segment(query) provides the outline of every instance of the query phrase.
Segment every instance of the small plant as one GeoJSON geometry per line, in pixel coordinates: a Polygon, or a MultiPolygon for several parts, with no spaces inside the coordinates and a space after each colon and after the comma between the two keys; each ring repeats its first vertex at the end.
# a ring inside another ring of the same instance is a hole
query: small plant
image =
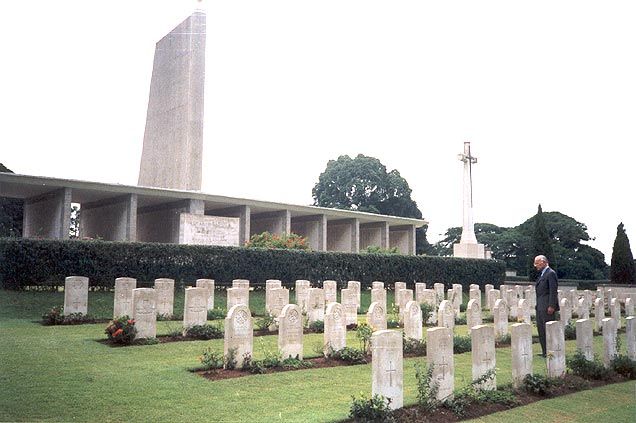
{"type": "Polygon", "coordinates": [[[552,388],[558,385],[561,382],[555,378],[550,378],[546,376],[539,374],[529,374],[524,377],[523,382],[522,388],[526,391],[533,394],[543,396],[547,396],[551,394],[552,388]]]}
{"type": "Polygon", "coordinates": [[[430,304],[426,303],[423,303],[419,305],[422,313],[423,319],[423,324],[426,325],[429,319],[436,310],[436,309],[437,308],[430,304]]]}
{"type": "Polygon", "coordinates": [[[227,310],[223,308],[214,308],[216,309],[208,310],[207,313],[207,320],[217,320],[224,319],[227,315],[227,310]]]}
{"type": "Polygon", "coordinates": [[[42,315],[42,324],[47,325],[61,325],[64,319],[63,310],[63,306],[57,306],[42,315]]]}
{"type": "Polygon", "coordinates": [[[309,324],[308,329],[310,332],[319,333],[323,333],[324,331],[324,321],[322,320],[318,320],[309,324]]]}
{"type": "Polygon", "coordinates": [[[369,245],[371,246],[367,246],[364,250],[360,251],[362,253],[373,254],[392,255],[399,254],[398,248],[397,247],[385,248],[373,245],[369,245]]]}
{"type": "Polygon", "coordinates": [[[178,320],[178,318],[173,314],[158,314],[157,317],[157,321],[167,321],[178,320]]]}
{"type": "Polygon", "coordinates": [[[355,422],[375,422],[379,423],[390,422],[394,422],[392,411],[389,406],[390,404],[390,399],[389,399],[377,394],[370,398],[366,397],[363,393],[359,399],[353,396],[349,416],[355,422]]]}
{"type": "Polygon", "coordinates": [[[440,402],[437,398],[439,384],[437,380],[433,381],[432,374],[433,376],[433,366],[429,367],[425,365],[423,366],[419,363],[415,364],[418,394],[417,395],[419,405],[429,412],[435,411],[439,407],[440,402]]]}
{"type": "Polygon", "coordinates": [[[351,364],[366,364],[367,360],[365,354],[362,350],[354,348],[349,347],[345,347],[337,351],[330,349],[327,354],[327,358],[345,362],[351,364]]]}
{"type": "Polygon", "coordinates": [[[509,391],[494,391],[481,389],[481,386],[495,377],[496,371],[492,369],[487,372],[460,390],[455,392],[453,399],[448,399],[444,401],[444,405],[454,411],[458,416],[464,416],[466,407],[473,403],[482,403],[486,402],[495,403],[502,403],[509,406],[518,403],[513,393],[509,391]]]}
{"type": "Polygon", "coordinates": [[[571,322],[564,326],[564,334],[565,340],[575,340],[576,338],[576,328],[574,323],[571,322]]]}
{"type": "Polygon", "coordinates": [[[289,357],[281,361],[280,366],[285,369],[296,369],[309,368],[313,367],[313,363],[305,360],[301,360],[297,357],[293,358],[294,357],[289,357]]]}
{"type": "Polygon", "coordinates": [[[278,235],[269,233],[267,231],[260,234],[254,234],[245,245],[248,248],[286,249],[306,250],[310,250],[310,248],[306,238],[294,233],[278,235]]]}
{"type": "Polygon", "coordinates": [[[256,321],[256,329],[262,331],[268,330],[275,325],[275,319],[272,315],[268,315],[262,317],[257,320],[256,321]]]}
{"type": "Polygon", "coordinates": [[[420,340],[404,337],[403,333],[403,353],[405,354],[419,356],[426,356],[426,342],[424,339],[420,340]]]}
{"type": "Polygon", "coordinates": [[[134,340],[137,333],[135,325],[135,321],[126,316],[123,316],[110,322],[106,328],[105,333],[111,343],[123,345],[130,345],[134,340]]]}
{"type": "Polygon", "coordinates": [[[369,325],[365,323],[362,323],[356,327],[356,336],[360,342],[361,349],[365,354],[369,354],[370,342],[373,331],[369,325]]]}
{"type": "Polygon", "coordinates": [[[632,379],[636,379],[636,361],[632,360],[626,355],[618,355],[610,362],[610,368],[615,372],[627,378],[632,379]]]}
{"type": "Polygon", "coordinates": [[[189,338],[197,339],[201,340],[220,339],[224,337],[224,332],[218,327],[207,324],[202,325],[195,325],[188,328],[185,332],[185,336],[189,338]]]}
{"type": "Polygon", "coordinates": [[[463,315],[455,317],[455,324],[458,325],[466,325],[467,323],[467,319],[465,315],[463,315]]]}
{"type": "Polygon", "coordinates": [[[236,357],[237,349],[235,348],[231,348],[230,350],[229,348],[227,355],[224,355],[224,368],[230,370],[235,369],[238,362],[236,357]]]}
{"type": "Polygon", "coordinates": [[[454,354],[459,354],[467,352],[472,350],[471,338],[468,336],[455,335],[453,339],[453,350],[454,354]]]}
{"type": "Polygon", "coordinates": [[[482,322],[485,323],[494,323],[494,317],[491,313],[487,312],[483,315],[482,320],[482,322]]]}
{"type": "Polygon", "coordinates": [[[393,304],[389,313],[387,313],[387,328],[398,328],[399,326],[399,312],[395,304],[393,304]]]}
{"type": "Polygon", "coordinates": [[[222,354],[212,350],[211,348],[206,348],[203,352],[201,356],[199,356],[199,361],[202,363],[201,370],[213,370],[223,368],[225,360],[222,354]]]}
{"type": "Polygon", "coordinates": [[[508,333],[507,334],[499,336],[496,340],[496,345],[499,346],[507,345],[511,345],[511,335],[512,334],[508,333]]]}
{"type": "Polygon", "coordinates": [[[581,351],[578,350],[571,356],[566,357],[566,365],[572,372],[572,373],[585,379],[602,380],[608,380],[611,376],[611,371],[605,368],[598,358],[596,357],[590,362],[581,351]]]}

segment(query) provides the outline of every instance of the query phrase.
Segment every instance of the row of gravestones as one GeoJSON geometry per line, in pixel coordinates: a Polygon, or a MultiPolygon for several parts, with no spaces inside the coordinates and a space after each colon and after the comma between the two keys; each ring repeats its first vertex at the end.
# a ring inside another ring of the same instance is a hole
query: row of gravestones
{"type": "MultiPolygon", "coordinates": [[[[372,363],[372,395],[380,395],[390,399],[389,406],[393,409],[401,408],[403,404],[403,338],[401,332],[390,330],[374,332],[371,339],[372,363]]],[[[437,385],[437,400],[452,399],[454,386],[453,332],[447,327],[436,327],[427,330],[427,362],[432,371],[431,385],[437,385]]],[[[472,379],[476,380],[495,370],[496,366],[495,343],[495,328],[485,325],[476,325],[471,330],[472,379]]],[[[512,383],[518,388],[526,375],[533,373],[532,354],[532,326],[527,323],[516,323],[511,326],[512,383]]],[[[549,377],[561,377],[566,371],[564,330],[560,321],[546,322],[547,370],[549,377]]],[[[576,346],[585,356],[587,360],[593,361],[593,325],[591,319],[579,319],[576,323],[576,346]]],[[[607,368],[617,353],[617,324],[614,318],[604,318],[603,323],[603,362],[607,368]]],[[[630,359],[636,360],[636,317],[631,316],[626,319],[627,325],[627,354],[630,359]]],[[[492,377],[482,382],[480,388],[486,390],[496,390],[496,377],[493,373],[492,377]]]]}

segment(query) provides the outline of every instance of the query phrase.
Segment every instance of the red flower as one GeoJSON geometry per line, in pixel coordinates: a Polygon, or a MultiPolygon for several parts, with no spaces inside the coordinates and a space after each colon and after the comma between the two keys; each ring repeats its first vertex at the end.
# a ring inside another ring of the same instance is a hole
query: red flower
{"type": "Polygon", "coordinates": [[[121,328],[119,329],[113,333],[113,337],[116,337],[122,334],[123,332],[123,331],[121,328]]]}

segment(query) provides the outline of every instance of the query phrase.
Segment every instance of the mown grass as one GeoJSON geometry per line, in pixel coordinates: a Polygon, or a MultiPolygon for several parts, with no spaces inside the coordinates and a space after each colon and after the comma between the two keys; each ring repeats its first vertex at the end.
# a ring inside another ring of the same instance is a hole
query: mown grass
{"type": "MultiPolygon", "coordinates": [[[[64,421],[216,421],[224,422],[315,421],[333,421],[346,418],[352,396],[371,391],[371,365],[304,370],[216,381],[209,381],[186,370],[199,364],[197,358],[207,346],[222,352],[223,340],[181,342],[142,346],[112,348],[96,341],[104,338],[104,325],[60,326],[44,327],[33,321],[62,297],[54,295],[0,291],[0,369],[0,385],[4,389],[0,399],[0,421],[28,421],[41,420],[64,421]]],[[[416,403],[415,362],[425,362],[425,357],[405,359],[404,372],[405,404],[416,403]]],[[[471,355],[467,353],[455,356],[456,387],[468,384],[471,379],[471,355]]],[[[510,349],[497,349],[498,384],[510,382],[510,349]]],[[[266,351],[276,351],[277,336],[265,336],[254,339],[254,358],[262,358],[266,351]]],[[[316,349],[322,347],[322,334],[309,334],[304,337],[304,352],[306,356],[317,356],[316,349]]],[[[91,293],[91,304],[101,304],[105,317],[109,317],[113,310],[106,305],[108,293],[91,293]]],[[[168,333],[179,322],[158,322],[159,333],[168,333]]],[[[535,355],[534,372],[545,373],[545,362],[535,355]]],[[[347,345],[359,346],[354,333],[349,331],[347,345]]],[[[602,339],[597,337],[595,341],[596,353],[602,352],[602,339]]],[[[574,341],[567,341],[567,351],[573,353],[575,346],[574,341]]],[[[629,399],[620,401],[626,408],[634,401],[629,399]]],[[[458,326],[458,332],[467,333],[466,326],[458,326]]],[[[572,406],[572,413],[585,411],[572,406]]],[[[539,346],[534,344],[534,353],[538,352],[539,346]]]]}

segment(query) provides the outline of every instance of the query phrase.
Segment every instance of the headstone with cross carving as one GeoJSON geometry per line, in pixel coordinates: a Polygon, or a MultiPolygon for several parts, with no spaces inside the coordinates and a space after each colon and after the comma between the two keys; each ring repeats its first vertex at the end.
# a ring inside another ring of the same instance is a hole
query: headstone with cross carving
{"type": "Polygon", "coordinates": [[[434,283],[433,285],[433,289],[435,290],[437,297],[437,302],[438,304],[445,299],[444,294],[444,289],[445,287],[443,283],[434,283]]]}
{"type": "Polygon", "coordinates": [[[482,309],[481,292],[478,288],[476,289],[471,289],[469,292],[469,302],[470,300],[474,300],[476,301],[478,305],[480,310],[482,309]]]}
{"type": "Polygon", "coordinates": [[[345,319],[346,325],[357,324],[357,294],[355,290],[348,288],[341,290],[341,301],[342,305],[345,315],[345,319]]]}
{"type": "Polygon", "coordinates": [[[432,373],[431,384],[437,384],[438,388],[437,396],[437,400],[452,399],[454,387],[454,367],[453,344],[453,335],[452,330],[444,327],[435,327],[427,330],[427,365],[433,369],[432,373]]]}
{"type": "Polygon", "coordinates": [[[207,309],[208,289],[201,287],[190,287],[185,289],[183,328],[184,335],[190,327],[197,325],[204,325],[207,321],[207,309]]]}
{"type": "Polygon", "coordinates": [[[302,313],[300,307],[295,304],[287,304],[282,310],[279,319],[279,324],[278,347],[282,358],[286,359],[290,357],[293,358],[303,359],[303,342],[302,313]]]}
{"type": "Polygon", "coordinates": [[[561,299],[560,304],[560,308],[559,313],[561,322],[564,327],[567,326],[572,318],[572,310],[570,302],[571,301],[567,298],[565,297],[561,299]]]}
{"type": "MultiPolygon", "coordinates": [[[[472,377],[475,381],[490,371],[494,371],[496,366],[495,348],[494,327],[486,325],[479,325],[472,328],[470,333],[471,339],[472,371],[472,377]]],[[[494,374],[491,378],[478,385],[479,388],[485,390],[496,390],[496,378],[494,374]]]]}
{"type": "Polygon", "coordinates": [[[377,394],[390,399],[389,408],[396,409],[403,407],[403,349],[402,345],[403,341],[401,332],[393,330],[382,330],[373,333],[371,340],[372,368],[372,396],[377,394]]]}
{"type": "Polygon", "coordinates": [[[511,366],[513,387],[517,388],[522,387],[525,376],[533,373],[532,360],[532,326],[527,323],[517,323],[512,325],[511,330],[511,347],[512,361],[511,366]]]}
{"type": "Polygon", "coordinates": [[[495,332],[495,337],[498,338],[502,337],[508,334],[508,309],[507,305],[505,301],[501,299],[497,299],[495,302],[492,313],[493,317],[495,332]]]}
{"type": "Polygon", "coordinates": [[[361,283],[358,281],[348,281],[347,288],[348,289],[353,290],[356,294],[356,301],[357,309],[359,309],[360,309],[361,299],[361,283]]]}
{"type": "Polygon", "coordinates": [[[156,311],[158,316],[173,316],[174,296],[174,279],[163,278],[159,278],[154,280],[154,289],[156,290],[157,296],[156,311]]]}
{"type": "Polygon", "coordinates": [[[235,288],[239,288],[248,289],[249,291],[250,285],[250,281],[246,279],[234,279],[232,282],[232,287],[235,288]]]}
{"type": "Polygon", "coordinates": [[[594,361],[593,336],[593,324],[592,320],[588,319],[577,319],[575,325],[576,323],[576,347],[585,357],[589,361],[594,361]]]}
{"type": "Polygon", "coordinates": [[[366,315],[367,323],[372,329],[374,331],[387,330],[387,318],[386,309],[385,305],[379,302],[372,302],[366,315]]]}
{"type": "Polygon", "coordinates": [[[306,315],[308,308],[308,300],[310,285],[310,281],[306,280],[295,280],[295,291],[296,303],[300,308],[302,313],[306,315]]]}
{"type": "Polygon", "coordinates": [[[551,321],[546,323],[546,346],[547,350],[546,354],[547,364],[547,373],[549,377],[560,377],[564,375],[566,370],[565,353],[565,343],[563,327],[561,321],[551,321]]]}
{"type": "Polygon", "coordinates": [[[383,309],[387,311],[387,296],[386,289],[384,288],[376,287],[371,289],[371,302],[376,302],[382,305],[383,309]]]}
{"type": "Polygon", "coordinates": [[[627,352],[627,356],[632,360],[636,360],[636,317],[630,316],[626,318],[626,336],[627,352]]]}
{"type": "Polygon", "coordinates": [[[70,276],[65,278],[64,299],[64,314],[68,315],[72,313],[78,313],[87,314],[88,302],[88,294],[89,280],[87,277],[77,276],[70,276]]]}
{"type": "Polygon", "coordinates": [[[443,300],[439,307],[438,314],[437,323],[439,327],[443,327],[447,328],[452,332],[454,331],[455,321],[455,316],[453,308],[451,303],[447,300],[443,300]]]}
{"type": "Polygon", "coordinates": [[[372,289],[380,288],[384,289],[385,288],[384,283],[385,282],[377,281],[373,281],[372,284],[372,289]]]}
{"type": "Polygon", "coordinates": [[[531,317],[529,301],[525,299],[518,300],[517,315],[517,321],[523,323],[531,323],[531,317]]]}
{"type": "MultiPolygon", "coordinates": [[[[232,351],[236,360],[236,368],[240,369],[244,366],[244,361],[247,356],[252,356],[253,346],[253,324],[250,309],[246,304],[237,304],[230,308],[227,316],[225,320],[224,355],[227,357],[232,351]]],[[[233,288],[236,289],[245,289],[243,288],[233,288]]]]}
{"type": "Polygon", "coordinates": [[[346,321],[343,308],[339,303],[332,302],[327,305],[324,322],[324,352],[326,356],[331,352],[340,350],[346,346],[346,321]]]}
{"type": "Polygon", "coordinates": [[[196,287],[204,288],[207,292],[207,310],[213,310],[214,308],[215,280],[211,279],[196,279],[196,287]]]}
{"type": "Polygon", "coordinates": [[[482,319],[481,310],[478,303],[476,299],[471,299],[468,303],[466,310],[466,317],[468,329],[470,334],[473,327],[477,326],[482,324],[482,319]]]}
{"type": "Polygon", "coordinates": [[[612,360],[616,357],[617,353],[617,324],[615,318],[603,318],[603,362],[605,367],[609,368],[612,360]]]}
{"type": "Polygon", "coordinates": [[[612,298],[610,301],[610,316],[615,320],[617,329],[621,329],[621,306],[620,302],[618,298],[612,298]]]}
{"type": "MultiPolygon", "coordinates": [[[[274,300],[273,291],[275,289],[282,288],[282,282],[279,280],[273,280],[269,279],[271,280],[266,280],[265,284],[266,292],[266,300],[265,307],[267,314],[274,315],[272,312],[272,308],[274,300]]],[[[279,311],[282,311],[282,306],[281,308],[279,311]]]]}
{"type": "Polygon", "coordinates": [[[115,279],[114,306],[114,310],[113,314],[115,318],[125,316],[133,317],[133,291],[136,287],[136,279],[132,278],[123,277],[115,279]]]}
{"type": "Polygon", "coordinates": [[[597,298],[594,302],[594,308],[595,322],[597,331],[602,331],[602,321],[605,317],[605,311],[604,302],[603,298],[597,298]]]}
{"type": "Polygon", "coordinates": [[[404,316],[404,337],[413,339],[420,340],[422,339],[422,314],[421,309],[419,305],[416,301],[410,301],[406,304],[403,316],[404,316]]]}
{"type": "Polygon", "coordinates": [[[323,290],[325,298],[325,306],[332,302],[337,302],[337,282],[332,280],[324,280],[323,283],[323,290]]]}
{"type": "Polygon", "coordinates": [[[241,304],[249,306],[249,289],[245,288],[237,288],[233,287],[226,289],[227,310],[230,310],[233,306],[241,304]]]}
{"type": "Polygon", "coordinates": [[[311,324],[317,321],[324,321],[325,299],[324,292],[322,288],[310,288],[308,296],[308,309],[307,314],[308,320],[308,324],[311,324]]]}
{"type": "Polygon", "coordinates": [[[157,293],[155,289],[149,288],[135,288],[133,291],[133,318],[135,321],[135,326],[137,331],[135,339],[156,338],[156,305],[157,293]]]}

